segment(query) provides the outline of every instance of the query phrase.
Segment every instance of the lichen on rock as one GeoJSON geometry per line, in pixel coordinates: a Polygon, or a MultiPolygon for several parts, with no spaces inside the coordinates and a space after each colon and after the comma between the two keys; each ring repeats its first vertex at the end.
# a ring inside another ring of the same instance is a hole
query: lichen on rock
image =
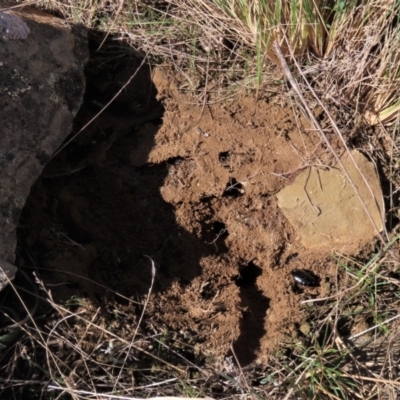
{"type": "Polygon", "coordinates": [[[28,25],[20,18],[11,14],[5,13],[7,12],[0,11],[0,38],[4,41],[12,40],[27,39],[30,32],[28,25]]]}

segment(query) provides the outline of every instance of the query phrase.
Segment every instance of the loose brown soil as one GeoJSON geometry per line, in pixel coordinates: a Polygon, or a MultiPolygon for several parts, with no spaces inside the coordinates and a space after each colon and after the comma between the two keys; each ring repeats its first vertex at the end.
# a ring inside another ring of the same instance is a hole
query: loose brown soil
{"type": "MultiPolygon", "coordinates": [[[[63,284],[50,288],[56,300],[65,300],[75,294],[93,296],[103,302],[106,292],[96,282],[135,299],[141,299],[148,293],[152,280],[150,256],[156,266],[155,280],[143,327],[164,327],[193,339],[197,350],[215,359],[231,354],[232,348],[243,365],[256,360],[263,362],[283,343],[292,339],[305,317],[301,300],[327,296],[336,290],[338,270],[329,248],[308,250],[302,247],[296,234],[278,207],[276,193],[291,181],[305,166],[329,161],[317,135],[291,106],[280,103],[280,97],[260,98],[241,96],[202,107],[191,97],[182,94],[169,76],[160,69],[153,71],[143,66],[132,82],[112,104],[48,165],[42,177],[33,188],[24,213],[22,232],[23,243],[33,254],[46,284],[63,284]],[[295,269],[308,269],[321,278],[321,285],[315,289],[295,286],[290,272],[295,269]]],[[[75,122],[75,132],[79,131],[121,87],[138,66],[130,59],[113,66],[89,68],[86,101],[75,122]]]]}

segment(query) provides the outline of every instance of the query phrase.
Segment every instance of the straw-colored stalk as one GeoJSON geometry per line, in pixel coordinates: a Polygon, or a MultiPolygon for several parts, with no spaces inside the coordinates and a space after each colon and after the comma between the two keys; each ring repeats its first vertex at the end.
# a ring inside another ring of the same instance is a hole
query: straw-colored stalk
{"type": "MultiPolygon", "coordinates": [[[[394,26],[393,29],[387,29],[382,39],[383,45],[378,55],[379,63],[376,70],[367,100],[367,110],[364,115],[367,122],[373,125],[380,123],[389,124],[398,118],[400,110],[400,26],[394,26]]],[[[395,10],[397,15],[400,10],[400,5],[395,10]]],[[[389,20],[388,23],[394,23],[389,20]]]]}

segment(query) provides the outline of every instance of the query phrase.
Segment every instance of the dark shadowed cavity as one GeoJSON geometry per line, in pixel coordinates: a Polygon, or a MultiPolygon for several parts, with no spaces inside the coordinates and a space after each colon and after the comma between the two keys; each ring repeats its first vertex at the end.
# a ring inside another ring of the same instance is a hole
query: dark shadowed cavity
{"type": "Polygon", "coordinates": [[[238,275],[235,280],[236,285],[240,288],[240,306],[242,313],[242,317],[240,321],[240,336],[233,346],[236,355],[239,361],[242,365],[246,365],[254,361],[256,357],[256,352],[259,348],[261,338],[265,335],[264,322],[269,305],[269,299],[265,297],[262,291],[258,289],[256,281],[258,277],[262,275],[262,269],[252,262],[245,265],[240,266],[238,275]]]}
{"type": "MultiPolygon", "coordinates": [[[[42,176],[32,189],[21,220],[20,245],[28,250],[30,258],[39,269],[41,277],[46,283],[59,284],[52,294],[59,299],[69,298],[76,292],[77,284],[85,294],[101,296],[106,292],[99,284],[129,296],[140,296],[148,292],[152,279],[151,257],[155,264],[156,270],[153,292],[167,289],[173,281],[179,280],[182,285],[190,283],[200,272],[199,259],[208,255],[211,247],[180,227],[176,222],[173,206],[163,200],[160,190],[168,173],[168,163],[152,164],[148,162],[149,154],[154,146],[154,138],[163,122],[164,106],[157,98],[157,90],[152,81],[151,68],[126,50],[106,43],[101,52],[95,52],[86,69],[87,87],[83,104],[75,119],[73,130],[66,142],[80,132],[46,167],[42,176]],[[119,92],[120,93],[107,109],[102,109],[119,92]],[[123,86],[130,79],[130,84],[123,86]],[[101,114],[91,121],[102,110],[101,114]]],[[[181,159],[178,154],[171,162],[179,163],[181,159]]]]}

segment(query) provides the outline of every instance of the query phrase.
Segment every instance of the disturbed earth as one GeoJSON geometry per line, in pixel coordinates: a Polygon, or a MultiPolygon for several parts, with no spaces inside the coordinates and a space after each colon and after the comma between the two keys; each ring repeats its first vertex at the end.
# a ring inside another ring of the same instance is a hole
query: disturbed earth
{"type": "Polygon", "coordinates": [[[329,296],[336,291],[340,282],[340,270],[330,247],[305,248],[278,205],[277,193],[292,182],[306,166],[329,162],[326,151],[315,131],[311,129],[300,113],[275,94],[257,99],[243,95],[206,105],[198,104],[193,97],[183,94],[164,70],[142,66],[114,102],[93,120],[140,66],[130,58],[112,68],[106,66],[88,69],[85,103],[76,119],[73,133],[76,137],[53,158],[32,190],[21,221],[21,243],[27,248],[56,300],[65,301],[76,293],[102,301],[109,288],[137,301],[152,291],[144,321],[145,327],[162,327],[193,339],[198,352],[217,359],[233,353],[241,363],[266,362],[270,354],[296,335],[305,313],[302,301],[329,296]],[[154,261],[155,275],[151,274],[154,261]]]}

